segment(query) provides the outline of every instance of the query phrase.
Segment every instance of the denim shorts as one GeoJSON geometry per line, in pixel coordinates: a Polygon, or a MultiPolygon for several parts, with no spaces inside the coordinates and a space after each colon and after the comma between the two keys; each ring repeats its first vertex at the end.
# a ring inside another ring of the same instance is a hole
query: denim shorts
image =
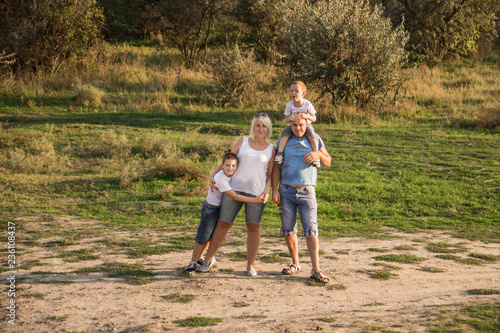
{"type": "MultiPolygon", "coordinates": [[[[233,223],[238,213],[244,204],[245,206],[245,218],[246,222],[253,223],[260,223],[262,219],[263,211],[266,204],[260,203],[246,203],[232,199],[231,197],[224,193],[222,200],[221,209],[219,219],[222,221],[229,223],[233,223]]],[[[257,197],[247,193],[236,191],[236,193],[244,196],[251,197],[257,197]]]]}
{"type": "Polygon", "coordinates": [[[207,203],[206,199],[202,205],[200,222],[197,230],[197,234],[195,240],[197,243],[202,245],[208,242],[210,239],[217,223],[219,216],[220,206],[213,206],[207,203]]]}
{"type": "MultiPolygon", "coordinates": [[[[306,130],[306,136],[310,137],[317,140],[318,138],[318,136],[315,131],[312,125],[313,124],[308,124],[306,130]]],[[[291,130],[291,125],[288,125],[283,132],[281,136],[283,136],[288,137],[293,135],[292,128],[291,130]]]]}
{"type": "Polygon", "coordinates": [[[280,231],[283,236],[290,236],[297,233],[297,208],[299,213],[302,226],[302,236],[318,237],[317,208],[317,204],[314,186],[308,186],[301,188],[297,188],[287,185],[280,184],[279,190],[281,202],[281,222],[282,226],[280,231]]]}

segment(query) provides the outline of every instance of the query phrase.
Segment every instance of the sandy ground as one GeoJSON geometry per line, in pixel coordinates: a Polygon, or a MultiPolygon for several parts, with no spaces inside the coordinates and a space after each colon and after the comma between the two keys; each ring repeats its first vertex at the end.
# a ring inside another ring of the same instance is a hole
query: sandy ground
{"type": "MultiPolygon", "coordinates": [[[[182,272],[190,258],[190,251],[150,256],[132,260],[127,254],[108,251],[97,240],[104,237],[87,238],[65,247],[22,246],[25,250],[17,259],[17,267],[28,261],[37,259],[47,264],[26,270],[18,269],[16,275],[17,302],[15,327],[3,321],[1,330],[16,332],[289,332],[306,332],[320,330],[326,332],[359,332],[365,330],[388,330],[400,332],[425,332],[433,311],[441,306],[455,306],[500,301],[499,295],[474,296],[466,292],[472,289],[500,289],[500,262],[477,265],[462,264],[452,260],[439,259],[426,248],[428,242],[463,243],[468,252],[455,254],[466,259],[469,253],[500,255],[500,245],[457,239],[440,232],[413,234],[390,231],[390,237],[383,239],[354,238],[320,239],[321,266],[331,279],[327,286],[313,286],[308,284],[310,265],[308,257],[302,257],[303,270],[298,275],[286,276],[279,274],[286,263],[257,263],[258,277],[245,276],[245,262],[231,260],[227,253],[245,250],[245,246],[224,245],[217,255],[217,265],[207,274],[197,273],[189,275],[182,272]],[[122,278],[110,276],[104,273],[76,274],[75,270],[85,267],[94,267],[107,262],[143,263],[154,272],[153,282],[143,285],[130,285],[122,278]],[[391,272],[396,275],[387,281],[370,277],[369,272],[382,269],[374,257],[386,254],[410,254],[427,259],[418,264],[386,263],[401,268],[391,272]],[[96,246],[100,259],[70,263],[54,256],[60,252],[96,246]],[[176,321],[195,316],[215,317],[224,319],[215,326],[191,328],[180,327],[176,321]],[[197,295],[196,299],[188,303],[171,303],[161,297],[174,293],[197,295]],[[440,273],[423,272],[422,267],[432,267],[446,270],[440,273]],[[414,250],[396,250],[400,245],[411,245],[414,250]],[[372,249],[388,249],[383,254],[372,249]],[[40,271],[65,274],[44,274],[40,271]]],[[[25,217],[24,230],[41,230],[53,227],[55,223],[75,230],[96,222],[67,218],[49,222],[25,217]]],[[[284,240],[263,237],[259,257],[287,250],[284,240]]],[[[149,237],[165,236],[157,232],[120,232],[112,232],[116,239],[140,239],[145,233],[149,237]]],[[[6,284],[2,283],[1,305],[5,313],[8,302],[6,284]]],[[[227,241],[242,240],[230,231],[227,241]]],[[[306,250],[304,238],[300,238],[299,245],[302,252],[306,250]]],[[[8,277],[6,271],[2,276],[2,282],[8,277]]],[[[41,244],[50,239],[40,239],[41,244]]],[[[17,233],[17,240],[24,235],[17,233]]]]}

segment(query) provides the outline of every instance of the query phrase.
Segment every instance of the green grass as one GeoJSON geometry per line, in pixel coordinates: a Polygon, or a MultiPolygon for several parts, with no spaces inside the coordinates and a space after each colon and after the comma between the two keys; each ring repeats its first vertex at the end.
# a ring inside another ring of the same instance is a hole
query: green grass
{"type": "Polygon", "coordinates": [[[127,283],[134,285],[141,285],[146,284],[151,282],[154,275],[150,270],[144,269],[144,265],[139,263],[135,264],[130,264],[118,262],[110,262],[97,266],[89,268],[83,268],[75,271],[75,273],[87,274],[92,273],[99,272],[103,272],[107,273],[111,277],[124,278],[127,283]]]}
{"type": "Polygon", "coordinates": [[[492,333],[496,333],[500,331],[500,303],[496,302],[497,303],[487,303],[476,305],[460,306],[460,308],[440,306],[434,309],[435,311],[430,314],[434,317],[430,320],[427,320],[427,325],[430,332],[471,332],[492,333]]]}
{"type": "Polygon", "coordinates": [[[83,261],[96,260],[100,258],[100,256],[98,255],[93,254],[96,250],[92,248],[87,248],[83,249],[65,252],[58,255],[56,256],[59,258],[64,258],[62,259],[68,262],[76,262],[83,261]]]}
{"type": "Polygon", "coordinates": [[[161,297],[167,301],[173,303],[187,303],[191,302],[197,298],[197,296],[196,295],[188,294],[175,293],[171,294],[162,296],[161,297]]]}
{"type": "Polygon", "coordinates": [[[426,260],[425,258],[419,257],[414,255],[402,254],[390,254],[388,255],[383,255],[375,257],[376,260],[379,260],[392,262],[405,263],[409,264],[414,263],[419,263],[426,260]]]}
{"type": "Polygon", "coordinates": [[[419,269],[425,272],[436,273],[442,273],[447,271],[445,269],[435,268],[437,267],[424,266],[419,269]]]}
{"type": "Polygon", "coordinates": [[[469,252],[469,256],[474,258],[481,259],[487,262],[496,262],[500,260],[499,256],[494,255],[490,254],[471,253],[470,253],[469,252]]]}
{"type": "Polygon", "coordinates": [[[438,258],[446,260],[452,260],[458,263],[468,265],[481,265],[485,263],[485,261],[479,259],[469,258],[462,258],[455,255],[449,254],[446,254],[442,255],[436,255],[436,258],[438,258]]]}
{"type": "Polygon", "coordinates": [[[368,273],[370,277],[370,278],[382,280],[387,280],[398,277],[398,274],[391,273],[390,271],[384,270],[366,270],[366,273],[368,273]]]}
{"type": "Polygon", "coordinates": [[[250,306],[250,304],[242,301],[238,301],[240,302],[236,302],[232,305],[235,307],[246,307],[250,306]]]}
{"type": "Polygon", "coordinates": [[[495,295],[500,294],[500,290],[496,289],[474,289],[466,291],[471,295],[495,295]]]}
{"type": "Polygon", "coordinates": [[[236,318],[241,319],[263,319],[269,317],[265,315],[253,315],[250,314],[246,315],[242,315],[236,318]]]}
{"type": "Polygon", "coordinates": [[[181,320],[177,320],[173,322],[176,323],[180,326],[183,327],[197,327],[214,326],[223,321],[223,319],[222,318],[202,317],[188,317],[188,318],[181,320]]]}
{"type": "Polygon", "coordinates": [[[427,245],[427,249],[431,252],[436,253],[460,253],[465,252],[468,250],[461,244],[450,244],[442,242],[438,243],[430,243],[427,245]]]}

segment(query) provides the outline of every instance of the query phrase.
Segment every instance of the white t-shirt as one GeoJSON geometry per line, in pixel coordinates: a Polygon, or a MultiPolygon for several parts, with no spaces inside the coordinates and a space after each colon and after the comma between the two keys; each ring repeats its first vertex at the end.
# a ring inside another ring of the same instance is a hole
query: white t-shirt
{"type": "Polygon", "coordinates": [[[215,184],[219,190],[213,190],[209,187],[208,192],[206,199],[207,203],[213,206],[220,206],[221,204],[223,193],[228,191],[232,189],[230,183],[231,178],[225,175],[223,170],[220,170],[214,177],[215,184]]]}
{"type": "Polygon", "coordinates": [[[238,168],[232,177],[231,181],[231,185],[234,190],[257,196],[263,194],[265,188],[267,176],[268,164],[272,157],[273,145],[271,144],[263,151],[254,150],[249,144],[249,138],[244,136],[242,145],[238,152],[239,164],[238,168]]]}
{"type": "MultiPolygon", "coordinates": [[[[304,103],[299,107],[295,107],[294,105],[294,101],[292,100],[287,103],[285,110],[285,116],[290,116],[296,113],[305,113],[309,115],[315,115],[316,111],[313,105],[309,100],[305,99],[303,99],[304,103]]],[[[308,124],[312,122],[309,120],[307,120],[308,124]]]]}

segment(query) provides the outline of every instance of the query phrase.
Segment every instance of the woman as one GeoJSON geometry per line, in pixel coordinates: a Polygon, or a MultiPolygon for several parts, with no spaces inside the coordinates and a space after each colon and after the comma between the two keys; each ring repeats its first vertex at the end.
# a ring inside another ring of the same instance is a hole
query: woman
{"type": "MultiPolygon", "coordinates": [[[[253,197],[264,195],[262,203],[244,203],[233,199],[226,195],[223,196],[219,218],[208,248],[204,263],[198,270],[202,272],[208,272],[210,268],[215,262],[214,255],[224,240],[242,206],[245,205],[245,216],[247,232],[247,275],[252,276],[257,275],[254,265],[260,243],[260,224],[264,207],[270,193],[273,163],[276,151],[273,145],[268,142],[272,133],[272,124],[267,114],[256,114],[251,124],[249,137],[242,137],[235,144],[232,150],[240,160],[238,168],[232,177],[231,186],[236,193],[246,196],[253,197]]],[[[210,186],[215,188],[213,177],[221,170],[220,164],[210,176],[210,186]]]]}

